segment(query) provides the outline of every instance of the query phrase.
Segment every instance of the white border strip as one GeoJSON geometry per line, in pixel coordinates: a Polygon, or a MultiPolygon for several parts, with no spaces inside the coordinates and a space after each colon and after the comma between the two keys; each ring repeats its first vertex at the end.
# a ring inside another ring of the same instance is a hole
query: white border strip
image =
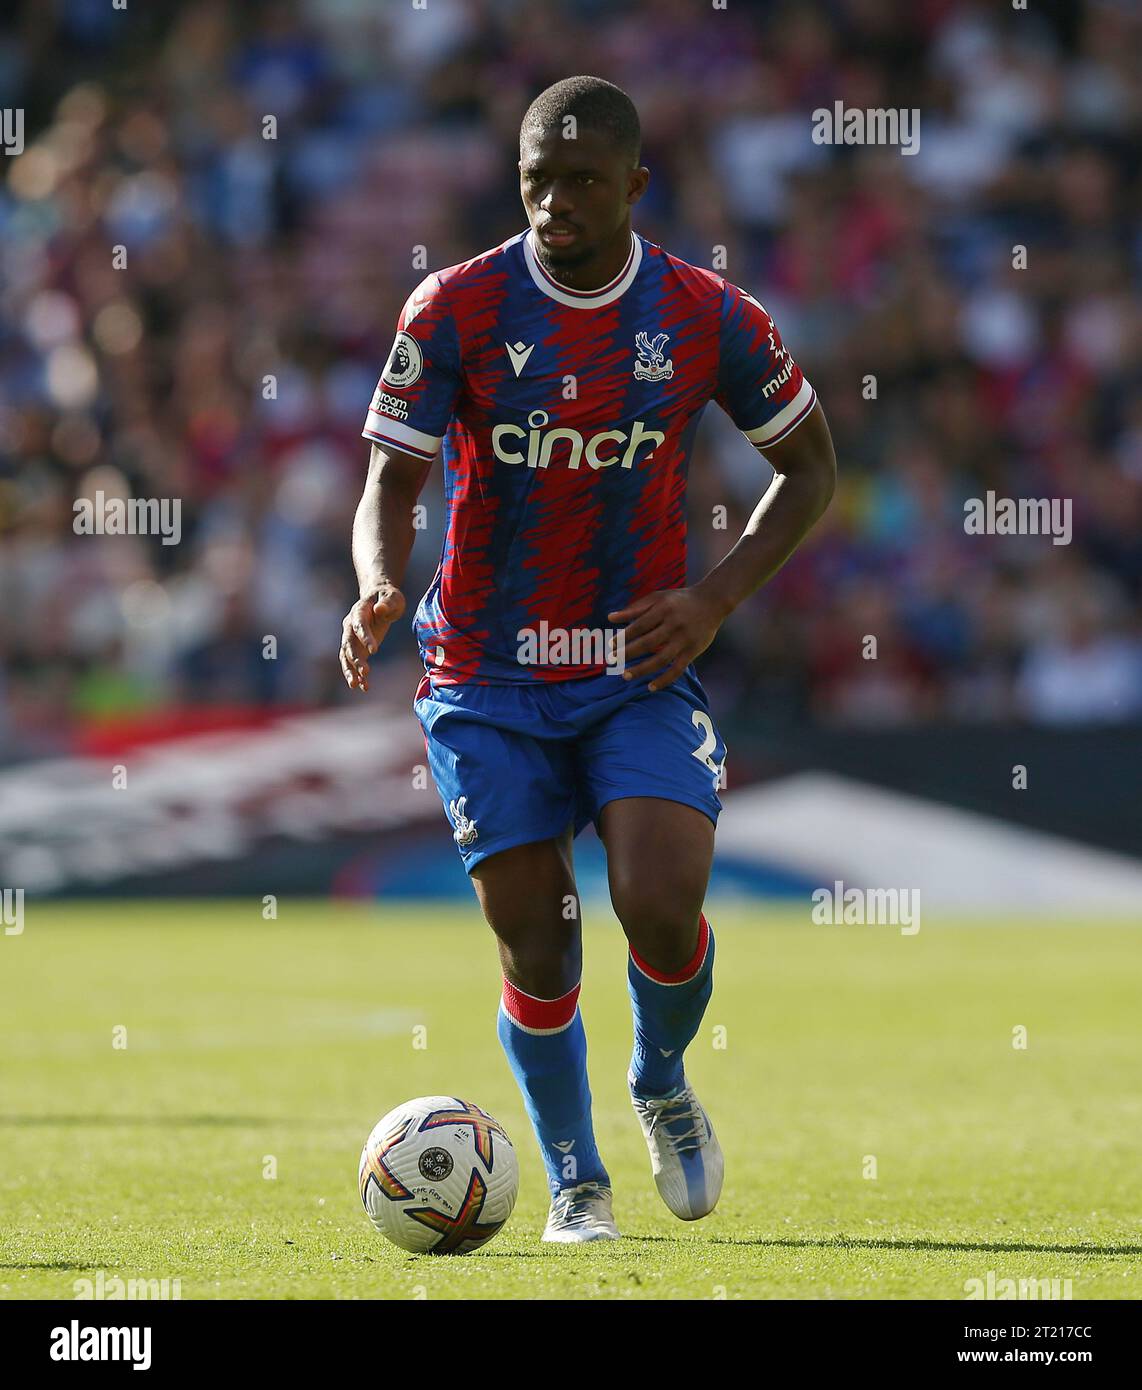
{"type": "Polygon", "coordinates": [[[539,263],[534,248],[534,231],[529,231],[523,241],[525,262],[534,283],[545,295],[565,306],[582,309],[591,309],[604,306],[617,300],[629,287],[636,275],[642,259],[642,245],[640,239],[631,232],[632,245],[630,257],[625,268],[611,284],[596,291],[569,292],[559,287],[539,263]]]}
{"type": "Polygon", "coordinates": [[[366,428],[361,432],[364,437],[382,445],[387,443],[408,452],[433,460],[439,452],[444,436],[436,437],[401,423],[370,409],[367,417],[366,428]]]}
{"type": "Polygon", "coordinates": [[[806,378],[796,397],[784,407],[769,421],[765,424],[743,432],[746,438],[758,448],[773,445],[793,431],[811,411],[816,402],[815,392],[806,378]]]}

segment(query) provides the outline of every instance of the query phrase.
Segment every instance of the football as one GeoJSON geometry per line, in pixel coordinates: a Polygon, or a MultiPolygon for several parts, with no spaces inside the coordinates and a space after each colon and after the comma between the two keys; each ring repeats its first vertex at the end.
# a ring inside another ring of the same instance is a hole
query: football
{"type": "Polygon", "coordinates": [[[465,1254],[490,1241],[509,1218],[516,1200],[519,1178],[518,1158],[504,1129],[485,1110],[453,1096],[430,1096],[411,1100],[390,1111],[377,1123],[365,1143],[360,1160],[359,1185],[362,1202],[375,1228],[398,1247],[413,1253],[465,1254]]]}

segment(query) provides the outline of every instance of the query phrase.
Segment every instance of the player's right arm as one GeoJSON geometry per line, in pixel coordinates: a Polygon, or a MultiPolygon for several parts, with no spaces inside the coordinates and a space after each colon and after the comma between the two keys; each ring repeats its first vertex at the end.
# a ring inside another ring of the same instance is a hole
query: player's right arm
{"type": "Polygon", "coordinates": [[[368,690],[369,657],[377,650],[392,623],[404,614],[406,603],[401,588],[415,536],[414,508],[433,461],[373,443],[366,481],[353,521],[352,552],[360,596],[344,619],[340,655],[341,668],[350,689],[368,690]]]}
{"type": "Polygon", "coordinates": [[[461,373],[459,335],[438,275],[428,276],[407,299],[398,321],[396,337],[372,401],[362,433],[372,444],[368,474],[354,520],[352,550],[360,596],[344,619],[340,658],[343,674],[350,689],[368,690],[369,660],[393,623],[403,615],[406,605],[401,589],[414,539],[414,507],[438,451],[460,392],[461,373]]]}

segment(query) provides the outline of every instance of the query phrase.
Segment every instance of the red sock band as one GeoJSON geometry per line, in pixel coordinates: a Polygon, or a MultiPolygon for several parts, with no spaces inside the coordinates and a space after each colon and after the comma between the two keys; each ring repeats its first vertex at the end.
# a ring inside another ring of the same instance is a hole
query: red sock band
{"type": "Polygon", "coordinates": [[[679,972],[668,974],[660,971],[642,959],[631,946],[630,953],[635,964],[642,973],[655,982],[666,985],[675,985],[688,982],[701,970],[706,958],[710,937],[709,924],[702,913],[700,917],[696,950],[690,961],[679,972]]]}
{"type": "Polygon", "coordinates": [[[577,984],[567,993],[559,998],[551,1000],[539,999],[521,991],[505,978],[503,982],[502,1004],[505,1011],[513,1023],[531,1033],[548,1033],[559,1032],[569,1026],[575,1014],[581,985],[577,984]]]}

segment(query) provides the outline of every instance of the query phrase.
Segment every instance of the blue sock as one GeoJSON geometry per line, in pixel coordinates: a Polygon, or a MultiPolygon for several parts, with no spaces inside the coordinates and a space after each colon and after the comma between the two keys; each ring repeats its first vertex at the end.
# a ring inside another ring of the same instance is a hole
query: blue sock
{"type": "Polygon", "coordinates": [[[658,1097],[666,1095],[683,1084],[683,1050],[695,1036],[712,993],[712,973],[715,939],[703,914],[700,918],[697,948],[691,961],[678,974],[666,975],[644,962],[631,948],[628,966],[628,987],[632,1003],[634,1039],[631,1067],[636,1093],[644,1097],[658,1097]]]}
{"type": "Polygon", "coordinates": [[[505,980],[498,1022],[498,1035],[514,1074],[539,1143],[552,1193],[591,1180],[609,1186],[610,1180],[597,1151],[592,1125],[591,1098],[587,1077],[585,1032],[577,1004],[579,985],[558,1000],[540,1000],[524,993],[505,980]]]}

